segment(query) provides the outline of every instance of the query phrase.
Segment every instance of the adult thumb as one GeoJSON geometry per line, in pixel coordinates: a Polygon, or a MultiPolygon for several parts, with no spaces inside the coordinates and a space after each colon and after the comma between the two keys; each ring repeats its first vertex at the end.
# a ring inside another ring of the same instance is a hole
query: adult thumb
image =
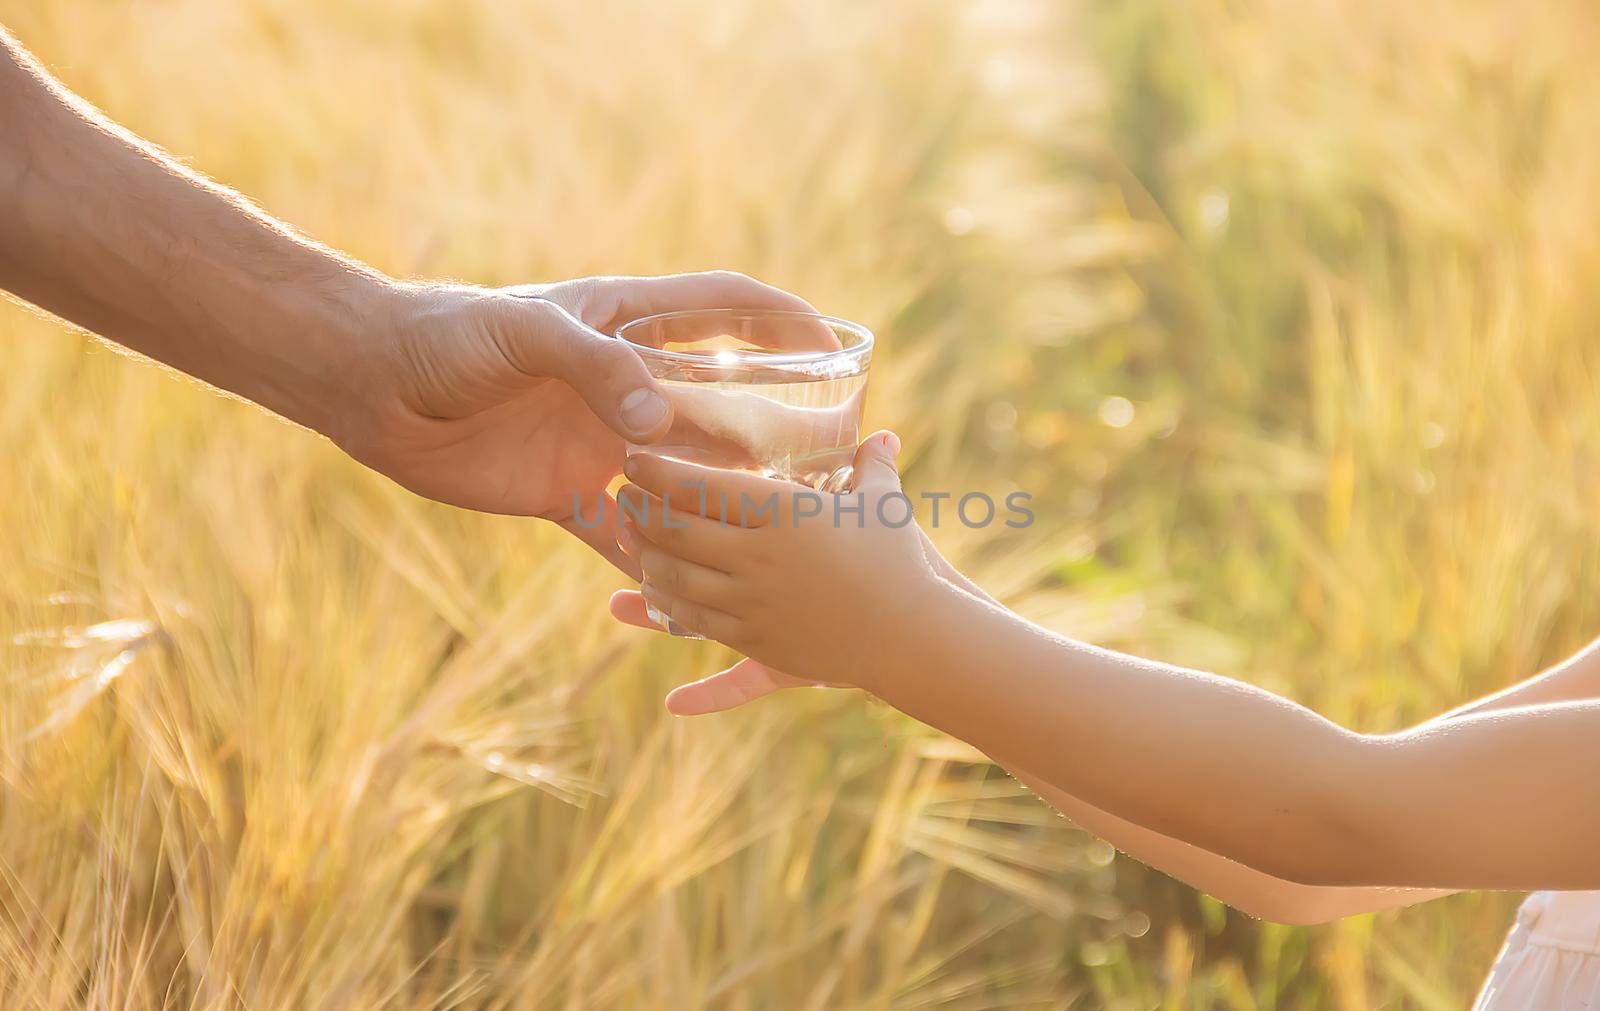
{"type": "Polygon", "coordinates": [[[664,435],[671,422],[672,408],[642,361],[624,342],[595,330],[554,302],[537,296],[513,295],[508,299],[507,334],[500,340],[512,365],[530,375],[548,375],[564,381],[576,391],[596,416],[621,437],[636,443],[650,443],[664,435]]]}
{"type": "Polygon", "coordinates": [[[896,461],[901,445],[898,436],[890,431],[882,430],[872,434],[859,445],[854,458],[852,487],[854,491],[881,495],[900,491],[901,487],[896,461]]]}

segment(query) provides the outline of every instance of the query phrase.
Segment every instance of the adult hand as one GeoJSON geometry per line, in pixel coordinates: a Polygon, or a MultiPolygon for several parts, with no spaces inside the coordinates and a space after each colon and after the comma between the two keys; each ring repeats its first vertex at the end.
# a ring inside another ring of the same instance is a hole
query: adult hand
{"type": "Polygon", "coordinates": [[[610,334],[622,323],[653,313],[709,308],[812,310],[803,300],[738,273],[715,271],[656,277],[604,277],[495,289],[456,285],[400,286],[351,379],[354,396],[330,424],[329,436],[356,459],[425,497],[476,510],[541,517],[561,524],[626,573],[638,578],[637,565],[616,546],[618,512],[605,487],[621,472],[626,441],[645,445],[668,429],[672,410],[638,356],[610,334]]]}
{"type": "Polygon", "coordinates": [[[639,358],[608,334],[621,323],[653,313],[704,308],[811,310],[804,301],[738,274],[719,272],[649,278],[607,277],[502,289],[399,283],[312,242],[107,121],[57,83],[0,28],[0,263],[0,288],[115,342],[325,434],[359,460],[420,494],[472,509],[545,517],[563,524],[628,573],[638,571],[615,546],[615,508],[597,527],[582,528],[573,514],[606,504],[605,485],[620,471],[625,439],[647,444],[667,430],[671,413],[639,358]]]}

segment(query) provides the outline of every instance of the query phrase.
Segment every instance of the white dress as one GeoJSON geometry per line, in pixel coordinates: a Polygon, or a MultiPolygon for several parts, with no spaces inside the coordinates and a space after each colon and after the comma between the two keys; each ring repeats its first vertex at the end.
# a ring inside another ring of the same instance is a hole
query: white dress
{"type": "Polygon", "coordinates": [[[1474,1007],[1475,1011],[1600,1011],[1600,892],[1541,892],[1532,894],[1521,907],[1515,924],[1474,1007]]]}

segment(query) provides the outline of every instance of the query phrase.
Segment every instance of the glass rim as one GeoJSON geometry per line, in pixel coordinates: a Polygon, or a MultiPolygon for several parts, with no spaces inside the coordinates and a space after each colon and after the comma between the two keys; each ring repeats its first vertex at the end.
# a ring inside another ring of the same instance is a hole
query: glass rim
{"type": "Polygon", "coordinates": [[[743,350],[730,353],[739,357],[731,364],[784,366],[852,362],[868,357],[876,341],[873,332],[864,325],[822,313],[777,309],[745,309],[729,307],[725,308],[678,310],[639,317],[618,327],[614,335],[642,357],[694,365],[729,365],[729,359],[718,359],[717,355],[730,352],[695,352],[672,351],[638,343],[625,334],[634,327],[670,320],[700,317],[811,320],[854,334],[860,339],[854,345],[833,350],[772,352],[743,350]]]}

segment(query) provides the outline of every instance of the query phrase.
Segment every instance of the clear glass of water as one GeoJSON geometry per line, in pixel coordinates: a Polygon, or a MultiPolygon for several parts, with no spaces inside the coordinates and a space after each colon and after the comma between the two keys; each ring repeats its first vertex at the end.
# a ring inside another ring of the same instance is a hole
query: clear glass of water
{"type": "MultiPolygon", "coordinates": [[[[651,447],[629,446],[629,454],[645,451],[714,468],[744,471],[791,482],[823,492],[842,492],[849,487],[852,459],[859,440],[865,393],[874,338],[866,326],[803,311],[716,309],[665,313],[632,321],[616,332],[643,360],[674,407],[674,421],[665,436],[651,447]]],[[[689,634],[651,607],[651,617],[676,635],[689,634]]]]}

